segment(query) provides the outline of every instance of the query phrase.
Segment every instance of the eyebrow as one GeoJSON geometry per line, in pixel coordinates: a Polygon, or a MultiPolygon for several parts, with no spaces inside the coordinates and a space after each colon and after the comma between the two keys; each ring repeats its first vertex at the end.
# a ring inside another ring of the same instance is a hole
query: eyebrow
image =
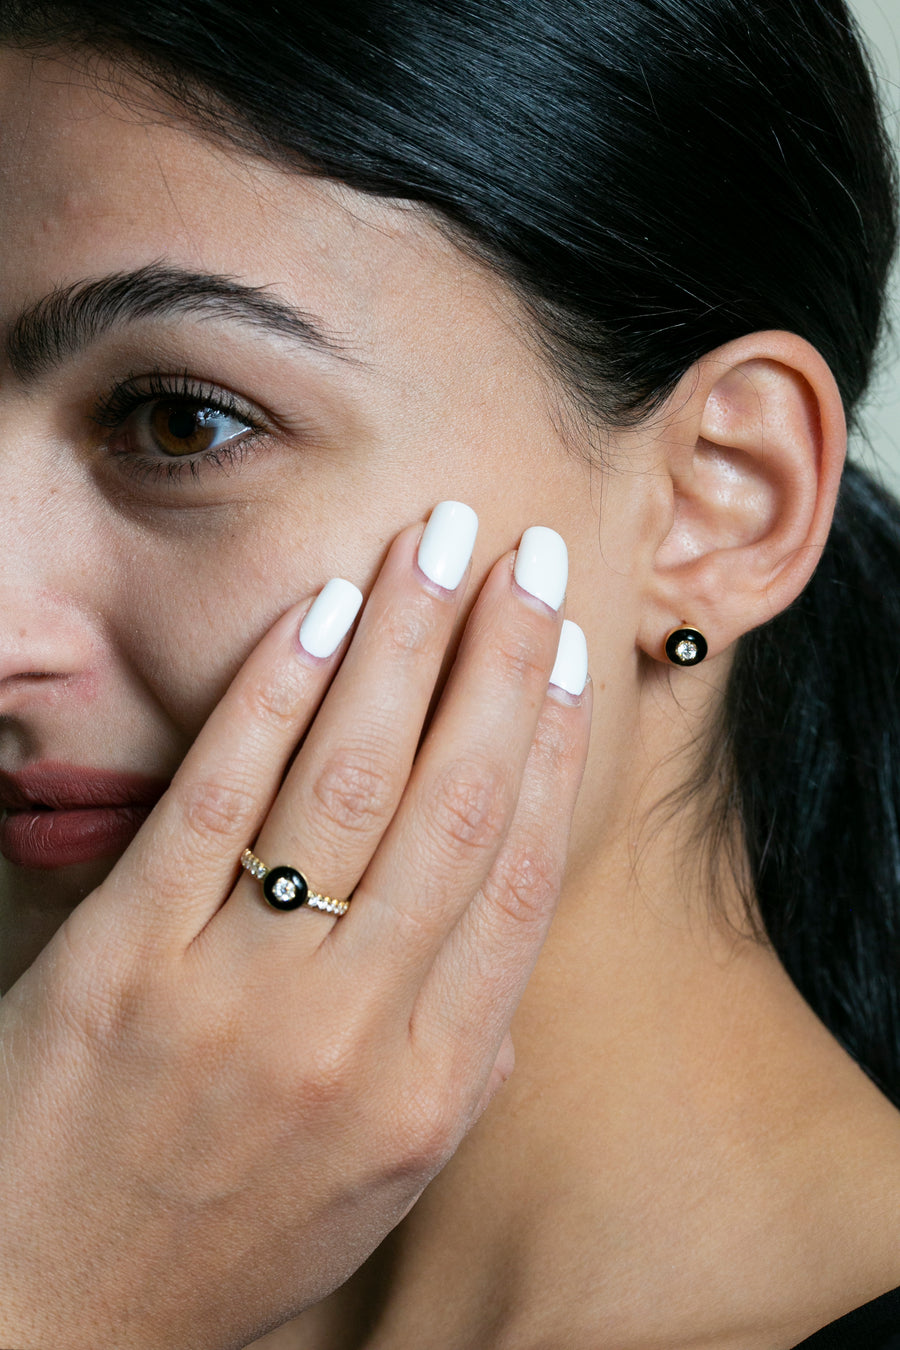
{"type": "Polygon", "coordinates": [[[145,319],[171,320],[185,317],[232,322],[293,341],[306,348],[351,360],[345,346],[314,316],[294,308],[263,287],[249,286],[230,277],[186,270],[156,261],[132,271],[120,272],[58,288],[22,312],[6,330],[6,354],[10,369],[23,382],[34,381],[87,348],[113,329],[145,319]]]}

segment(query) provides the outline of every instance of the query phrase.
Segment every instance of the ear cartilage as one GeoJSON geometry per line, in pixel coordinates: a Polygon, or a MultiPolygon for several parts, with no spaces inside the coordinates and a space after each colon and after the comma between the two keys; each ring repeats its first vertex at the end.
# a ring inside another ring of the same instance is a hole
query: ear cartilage
{"type": "Polygon", "coordinates": [[[669,661],[678,666],[693,666],[698,664],[708,655],[708,645],[702,634],[696,629],[683,627],[674,629],[668,636],[665,643],[665,650],[669,661]]]}

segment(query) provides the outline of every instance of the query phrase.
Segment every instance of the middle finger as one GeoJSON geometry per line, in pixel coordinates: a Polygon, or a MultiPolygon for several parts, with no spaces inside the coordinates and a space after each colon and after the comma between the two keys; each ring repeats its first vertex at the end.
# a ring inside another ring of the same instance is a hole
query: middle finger
{"type": "MultiPolygon", "coordinates": [[[[444,502],[434,510],[423,534],[420,526],[404,531],[391,547],[368,600],[355,637],[269,814],[253,851],[270,867],[286,865],[299,869],[314,890],[339,899],[349,894],[364,872],[402,796],[461,600],[477,528],[476,514],[461,503],[444,502]]],[[[239,885],[235,898],[244,914],[248,898],[253,902],[254,930],[259,933],[259,887],[248,876],[239,885]]],[[[281,927],[285,919],[270,911],[281,927]]]]}

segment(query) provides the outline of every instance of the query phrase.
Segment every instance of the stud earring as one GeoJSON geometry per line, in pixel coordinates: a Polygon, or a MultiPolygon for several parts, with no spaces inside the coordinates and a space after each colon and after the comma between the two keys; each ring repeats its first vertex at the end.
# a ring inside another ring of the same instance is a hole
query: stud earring
{"type": "Polygon", "coordinates": [[[708,655],[708,645],[702,634],[694,628],[681,627],[673,630],[668,636],[665,643],[665,650],[669,661],[678,666],[693,666],[698,664],[708,655]]]}

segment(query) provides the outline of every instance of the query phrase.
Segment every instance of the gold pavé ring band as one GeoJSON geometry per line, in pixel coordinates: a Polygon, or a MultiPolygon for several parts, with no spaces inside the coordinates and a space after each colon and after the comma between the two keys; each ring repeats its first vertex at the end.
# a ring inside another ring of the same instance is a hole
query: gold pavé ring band
{"type": "Polygon", "coordinates": [[[304,875],[295,868],[283,865],[273,868],[268,867],[247,847],[240,857],[241,866],[262,883],[263,894],[269,905],[280,911],[292,910],[305,905],[338,916],[344,915],[349,907],[349,900],[336,899],[313,891],[304,875]]]}

